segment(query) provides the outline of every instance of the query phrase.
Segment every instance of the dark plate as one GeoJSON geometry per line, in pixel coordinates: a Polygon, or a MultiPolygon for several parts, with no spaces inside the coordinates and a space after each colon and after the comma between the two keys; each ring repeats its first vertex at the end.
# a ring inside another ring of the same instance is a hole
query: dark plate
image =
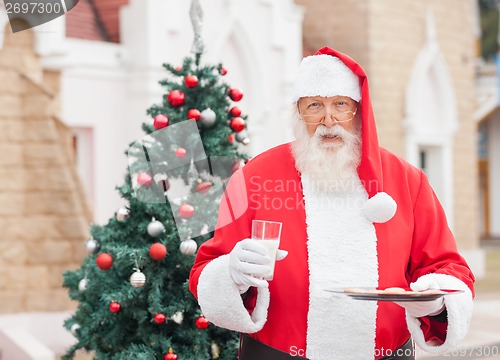
{"type": "MultiPolygon", "coordinates": [[[[389,294],[379,293],[377,294],[370,292],[376,289],[366,289],[366,292],[345,292],[344,289],[326,289],[325,291],[341,294],[348,296],[354,299],[360,300],[401,302],[430,301],[434,300],[447,295],[459,294],[465,292],[462,290],[440,289],[440,293],[435,294],[433,293],[431,294],[423,292],[408,292],[397,294],[389,294]]],[[[356,288],[359,289],[365,289],[363,288],[356,288]]]]}

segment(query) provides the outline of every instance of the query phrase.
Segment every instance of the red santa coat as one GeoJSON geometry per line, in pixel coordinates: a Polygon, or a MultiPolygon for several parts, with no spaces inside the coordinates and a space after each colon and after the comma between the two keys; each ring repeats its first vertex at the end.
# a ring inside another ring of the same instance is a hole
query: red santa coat
{"type": "Polygon", "coordinates": [[[353,186],[326,194],[318,191],[296,170],[290,144],[281,145],[258,156],[233,175],[221,204],[218,227],[213,238],[200,247],[190,278],[190,289],[198,299],[205,316],[216,325],[247,333],[258,340],[292,355],[318,359],[340,359],[381,358],[402,345],[411,334],[419,346],[428,351],[443,352],[456,345],[465,336],[471,315],[474,278],[464,259],[458,254],[453,236],[447,225],[445,215],[424,174],[400,158],[378,146],[366,75],[352,59],[327,47],[319,51],[339,57],[362,81],[362,160],[353,186]],[[251,289],[243,301],[228,272],[228,255],[237,242],[250,236],[253,218],[283,222],[280,248],[288,251],[288,257],[276,264],[274,278],[267,288],[251,289]],[[404,309],[392,303],[358,301],[324,291],[329,288],[368,286],[373,287],[405,287],[422,277],[430,277],[442,287],[464,289],[464,294],[445,297],[449,323],[441,323],[429,317],[417,319],[405,315],[404,309]]]}

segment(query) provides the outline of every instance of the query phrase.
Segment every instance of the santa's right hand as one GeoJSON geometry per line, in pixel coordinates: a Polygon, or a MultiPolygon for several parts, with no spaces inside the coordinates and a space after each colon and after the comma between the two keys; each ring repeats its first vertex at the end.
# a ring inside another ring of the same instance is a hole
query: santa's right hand
{"type": "Polygon", "coordinates": [[[271,259],[267,254],[266,248],[257,241],[248,238],[238,242],[230,253],[229,256],[229,272],[231,277],[237,286],[241,294],[245,293],[251,286],[256,287],[267,287],[269,283],[261,278],[271,271],[271,259]]]}

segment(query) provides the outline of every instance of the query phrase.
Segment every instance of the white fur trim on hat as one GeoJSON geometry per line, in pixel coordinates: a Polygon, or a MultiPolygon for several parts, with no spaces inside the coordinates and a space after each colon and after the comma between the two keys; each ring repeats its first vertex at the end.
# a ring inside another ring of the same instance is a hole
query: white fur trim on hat
{"type": "Polygon", "coordinates": [[[197,288],[198,296],[198,302],[204,316],[212,323],[217,326],[244,333],[254,333],[262,329],[267,320],[267,310],[269,306],[270,298],[269,289],[266,287],[258,288],[256,304],[251,315],[245,307],[243,301],[237,286],[232,279],[229,273],[229,255],[223,255],[213,260],[205,266],[200,275],[197,288]]]}
{"type": "Polygon", "coordinates": [[[366,202],[363,207],[363,211],[366,217],[371,221],[375,223],[382,223],[386,222],[392,218],[395,214],[397,209],[397,204],[393,198],[388,194],[384,192],[379,192],[369,199],[366,202]]]}
{"type": "Polygon", "coordinates": [[[292,102],[296,102],[300,97],[315,96],[329,97],[336,96],[347,96],[359,102],[361,98],[361,91],[358,77],[338,58],[330,55],[322,54],[309,56],[304,58],[299,66],[297,76],[294,85],[292,98],[292,102]]]}

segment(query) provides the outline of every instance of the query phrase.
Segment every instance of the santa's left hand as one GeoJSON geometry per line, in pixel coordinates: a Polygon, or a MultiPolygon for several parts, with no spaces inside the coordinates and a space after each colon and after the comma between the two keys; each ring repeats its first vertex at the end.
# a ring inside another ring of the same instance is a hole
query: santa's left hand
{"type": "MultiPolygon", "coordinates": [[[[408,302],[394,302],[404,308],[409,315],[418,318],[426,316],[434,316],[440,314],[444,310],[445,306],[443,297],[433,300],[428,301],[408,302]]],[[[428,277],[426,278],[420,278],[415,282],[410,284],[410,288],[414,291],[422,291],[432,289],[439,289],[439,285],[434,281],[428,277]]]]}

